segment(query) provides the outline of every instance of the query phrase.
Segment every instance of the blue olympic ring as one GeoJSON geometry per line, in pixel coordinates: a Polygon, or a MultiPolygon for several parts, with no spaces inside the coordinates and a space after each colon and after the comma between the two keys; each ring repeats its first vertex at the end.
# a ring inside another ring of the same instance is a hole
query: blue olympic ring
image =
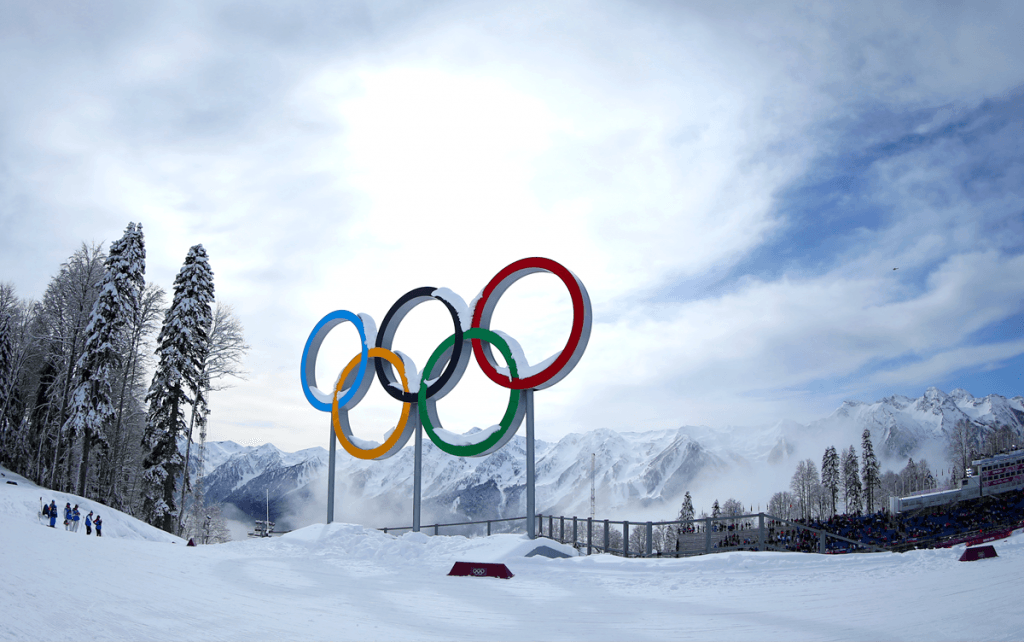
{"type": "Polygon", "coordinates": [[[355,380],[347,392],[337,402],[339,406],[343,406],[354,397],[366,373],[369,360],[366,332],[363,320],[360,316],[346,310],[336,310],[323,317],[313,329],[304,347],[302,358],[303,369],[302,374],[302,387],[306,398],[313,407],[320,411],[330,413],[334,402],[335,392],[326,393],[319,389],[316,382],[315,365],[320,347],[324,339],[333,328],[347,321],[355,326],[360,336],[361,358],[355,380]]]}

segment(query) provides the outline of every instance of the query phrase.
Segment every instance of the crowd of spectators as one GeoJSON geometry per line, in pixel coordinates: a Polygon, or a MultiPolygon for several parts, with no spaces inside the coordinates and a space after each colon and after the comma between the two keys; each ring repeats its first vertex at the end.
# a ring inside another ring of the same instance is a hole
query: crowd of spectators
{"type": "MultiPolygon", "coordinates": [[[[886,511],[863,515],[836,515],[827,519],[779,521],[766,520],[765,535],[767,547],[798,552],[818,552],[820,545],[819,531],[877,547],[898,550],[916,547],[937,546],[974,537],[1024,526],[1024,489],[903,514],[891,515],[886,511]]],[[[713,549],[758,550],[759,536],[757,523],[745,522],[732,524],[715,523],[711,540],[713,549]]],[[[826,553],[842,553],[865,547],[826,535],[826,553]]],[[[685,529],[680,532],[679,542],[695,537],[689,546],[677,548],[677,552],[701,550],[704,545],[699,524],[687,538],[685,529]]]]}
{"type": "MultiPolygon", "coordinates": [[[[1018,490],[941,506],[928,508],[903,514],[891,515],[886,511],[864,515],[838,515],[826,520],[796,520],[802,524],[850,539],[884,548],[940,545],[954,539],[1024,526],[1024,491],[1018,490]]],[[[832,552],[850,551],[855,545],[838,540],[828,540],[827,547],[832,552]]]]}
{"type": "Polygon", "coordinates": [[[971,534],[983,534],[989,531],[1004,530],[1021,526],[1024,521],[1024,491],[1018,490],[961,502],[943,507],[935,507],[914,512],[901,519],[902,528],[906,535],[904,540],[910,543],[935,540],[941,542],[949,539],[971,534]]]}

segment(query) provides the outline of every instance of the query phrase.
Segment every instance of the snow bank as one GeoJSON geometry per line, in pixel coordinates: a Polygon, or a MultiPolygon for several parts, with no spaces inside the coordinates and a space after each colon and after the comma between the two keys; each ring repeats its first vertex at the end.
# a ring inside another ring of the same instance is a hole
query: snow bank
{"type": "Polygon", "coordinates": [[[36,516],[40,496],[87,504],[75,496],[51,493],[1,471],[18,485],[0,484],[0,640],[53,639],[96,640],[521,640],[658,640],[701,639],[818,640],[822,639],[889,640],[1019,639],[1024,623],[1016,588],[1024,571],[1024,537],[1017,535],[993,543],[1000,557],[968,563],[958,562],[963,547],[896,554],[835,555],[735,552],[685,559],[623,559],[609,554],[556,559],[523,556],[540,544],[567,551],[555,542],[512,534],[473,539],[408,533],[398,536],[350,524],[314,525],[278,538],[256,539],[193,548],[165,543],[178,540],[105,507],[100,512],[117,528],[102,539],[40,526],[36,516]],[[515,576],[511,580],[446,576],[455,561],[506,563],[515,576]]]}
{"type": "MultiPolygon", "coordinates": [[[[504,534],[483,538],[468,538],[460,536],[430,536],[424,533],[407,532],[398,536],[358,525],[333,523],[329,525],[317,524],[283,535],[280,540],[285,543],[305,547],[322,555],[331,554],[351,560],[396,563],[421,563],[446,564],[463,561],[505,563],[523,561],[529,553],[542,544],[574,558],[576,551],[570,546],[546,539],[530,540],[526,535],[504,534]]],[[[546,557],[534,561],[552,561],[546,557]]]]}
{"type": "Polygon", "coordinates": [[[0,467],[0,504],[0,514],[5,519],[24,520],[39,523],[39,514],[42,503],[56,502],[60,515],[55,528],[63,531],[63,509],[68,502],[73,506],[78,505],[82,519],[77,532],[68,532],[69,536],[86,537],[84,519],[91,510],[97,516],[102,517],[102,537],[171,543],[186,543],[183,539],[160,530],[118,510],[109,507],[101,503],[72,494],[58,492],[43,488],[20,476],[0,467]],[[15,481],[17,485],[7,484],[6,481],[15,481]]]}

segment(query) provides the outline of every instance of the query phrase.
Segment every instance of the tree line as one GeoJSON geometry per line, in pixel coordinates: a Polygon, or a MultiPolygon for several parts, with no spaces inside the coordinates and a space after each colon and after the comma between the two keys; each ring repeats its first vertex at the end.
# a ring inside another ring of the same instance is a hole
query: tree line
{"type": "Polygon", "coordinates": [[[210,260],[201,243],[190,248],[174,283],[170,306],[164,288],[145,281],[145,241],[141,224],[130,223],[122,236],[104,252],[102,246],[84,244],[61,265],[38,302],[19,298],[12,283],[0,283],[0,458],[5,466],[43,486],[97,500],[172,533],[216,540],[226,536],[217,506],[205,506],[202,475],[210,392],[227,386],[226,379],[242,376],[241,362],[247,350],[242,327],[229,306],[216,304],[210,260]]]}
{"type": "Polygon", "coordinates": [[[854,446],[839,451],[833,446],[826,447],[819,470],[813,459],[799,461],[790,482],[790,490],[777,492],[769,499],[768,514],[784,519],[826,519],[840,513],[849,514],[873,513],[887,508],[889,497],[936,488],[937,481],[927,461],[923,459],[915,463],[912,457],[901,471],[882,470],[874,451],[869,428],[862,432],[861,451],[859,457],[854,446]]]}
{"type": "MultiPolygon", "coordinates": [[[[882,470],[874,451],[869,428],[863,430],[859,456],[853,444],[839,452],[833,445],[825,449],[820,468],[812,458],[800,461],[791,479],[789,490],[774,493],[768,503],[766,512],[771,516],[784,519],[827,519],[840,513],[854,515],[876,512],[887,508],[889,498],[937,488],[938,480],[927,460],[910,458],[901,471],[882,470]]],[[[946,434],[946,445],[952,464],[949,476],[950,487],[957,488],[972,460],[1018,448],[1022,437],[1009,426],[999,426],[986,431],[981,424],[960,419],[946,434]]],[[[709,515],[706,511],[696,514],[690,492],[686,490],[676,521],[684,523],[711,518],[714,529],[742,523],[738,516],[754,513],[754,509],[731,497],[721,504],[715,498],[709,515]]],[[[682,533],[702,528],[701,524],[655,526],[652,532],[652,545],[655,550],[672,550],[682,533]]],[[[630,550],[641,551],[647,537],[641,523],[630,530],[630,550]]],[[[608,528],[609,547],[614,550],[622,549],[622,533],[614,528],[608,528]]],[[[601,541],[605,535],[604,523],[594,524],[596,540],[601,541]]]]}

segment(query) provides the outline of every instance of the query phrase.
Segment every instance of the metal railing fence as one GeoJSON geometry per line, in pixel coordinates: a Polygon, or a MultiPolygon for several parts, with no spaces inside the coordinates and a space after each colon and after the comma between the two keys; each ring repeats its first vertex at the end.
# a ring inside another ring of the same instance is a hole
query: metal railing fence
{"type": "MultiPolygon", "coordinates": [[[[884,548],[760,512],[756,514],[686,520],[632,523],[627,520],[620,521],[549,515],[537,515],[536,534],[559,542],[573,545],[588,554],[606,553],[628,557],[682,557],[738,550],[763,551],[792,551],[821,553],[884,552],[884,548]]],[[[421,529],[437,535],[445,528],[445,534],[479,536],[500,533],[526,532],[526,517],[509,518],[424,525],[421,529]]],[[[382,532],[411,531],[412,526],[381,528],[382,532]]]]}
{"type": "MultiPolygon", "coordinates": [[[[445,523],[440,523],[421,525],[421,531],[432,532],[433,535],[462,535],[467,537],[480,536],[489,536],[493,534],[526,532],[526,516],[520,517],[445,523]],[[518,522],[522,522],[519,528],[513,525],[518,522]],[[446,529],[444,533],[440,533],[442,528],[446,529]]],[[[380,529],[385,533],[400,531],[412,531],[414,526],[403,526],[401,527],[384,527],[380,529]]]]}

